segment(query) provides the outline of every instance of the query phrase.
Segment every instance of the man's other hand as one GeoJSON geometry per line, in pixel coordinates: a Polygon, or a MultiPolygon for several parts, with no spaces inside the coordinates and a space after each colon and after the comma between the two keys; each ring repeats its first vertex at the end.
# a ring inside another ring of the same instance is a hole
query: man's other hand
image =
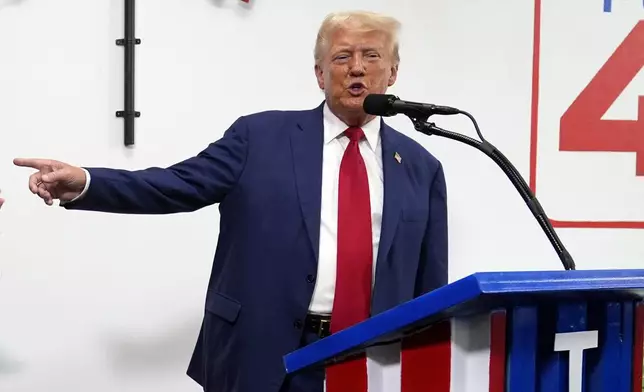
{"type": "Polygon", "coordinates": [[[46,159],[15,158],[13,164],[23,167],[29,167],[38,170],[29,177],[29,189],[44,200],[47,205],[52,205],[54,199],[58,199],[63,202],[71,201],[82,193],[86,183],[86,177],[85,172],[82,168],[73,166],[62,162],[46,159]]]}

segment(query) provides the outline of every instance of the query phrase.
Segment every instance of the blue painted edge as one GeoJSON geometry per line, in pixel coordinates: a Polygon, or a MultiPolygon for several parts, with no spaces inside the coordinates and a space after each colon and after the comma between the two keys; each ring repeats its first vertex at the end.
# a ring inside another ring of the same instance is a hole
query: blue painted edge
{"type": "MultiPolygon", "coordinates": [[[[471,275],[478,281],[482,293],[541,293],[569,291],[567,292],[613,290],[638,290],[643,291],[637,295],[644,295],[644,269],[626,269],[624,270],[598,270],[576,271],[540,271],[518,272],[482,272],[471,275]]],[[[458,284],[457,282],[451,284],[458,284]]]]}
{"type": "Polygon", "coordinates": [[[407,302],[356,325],[284,356],[283,361],[287,373],[293,373],[308,367],[334,360],[340,360],[342,356],[380,342],[399,339],[401,335],[422,326],[444,319],[460,315],[484,312],[494,307],[505,306],[519,300],[525,303],[535,303],[545,298],[551,299],[567,295],[602,294],[611,298],[620,298],[631,297],[644,298],[644,270],[627,269],[623,270],[533,271],[505,272],[482,272],[473,274],[407,302]]]}

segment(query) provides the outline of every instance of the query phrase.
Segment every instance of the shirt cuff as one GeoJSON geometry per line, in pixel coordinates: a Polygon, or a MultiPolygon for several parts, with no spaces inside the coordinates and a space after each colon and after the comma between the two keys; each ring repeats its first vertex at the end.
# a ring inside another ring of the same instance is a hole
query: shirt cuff
{"type": "Polygon", "coordinates": [[[61,206],[65,204],[72,203],[80,199],[87,193],[91,180],[91,176],[89,172],[89,171],[84,168],[80,168],[85,172],[86,179],[84,188],[82,192],[77,196],[73,199],[69,201],[61,201],[60,204],[61,206]]]}

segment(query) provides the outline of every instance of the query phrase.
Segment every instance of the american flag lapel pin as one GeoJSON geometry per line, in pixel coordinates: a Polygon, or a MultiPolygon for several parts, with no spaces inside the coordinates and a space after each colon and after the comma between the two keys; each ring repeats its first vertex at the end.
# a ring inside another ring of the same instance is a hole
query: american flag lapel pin
{"type": "Polygon", "coordinates": [[[398,152],[395,152],[394,157],[399,164],[402,162],[402,159],[398,152]]]}

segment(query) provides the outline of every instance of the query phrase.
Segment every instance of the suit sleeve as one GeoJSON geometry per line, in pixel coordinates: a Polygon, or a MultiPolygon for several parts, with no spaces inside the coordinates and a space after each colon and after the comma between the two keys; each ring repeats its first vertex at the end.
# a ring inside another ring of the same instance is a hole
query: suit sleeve
{"type": "Polygon", "coordinates": [[[164,214],[194,211],[211,204],[221,202],[224,198],[236,185],[245,167],[248,154],[248,128],[241,117],[227,130],[222,138],[212,144],[195,156],[165,168],[152,167],[142,170],[133,171],[104,168],[86,168],[91,177],[91,183],[83,197],[61,206],[68,209],[134,214],[164,214]]]}
{"type": "Polygon", "coordinates": [[[447,195],[445,179],[443,168],[440,162],[434,176],[430,190],[429,207],[429,218],[422,245],[418,274],[417,275],[415,289],[415,296],[419,296],[443,286],[448,283],[448,228],[447,205],[447,195]]]}

